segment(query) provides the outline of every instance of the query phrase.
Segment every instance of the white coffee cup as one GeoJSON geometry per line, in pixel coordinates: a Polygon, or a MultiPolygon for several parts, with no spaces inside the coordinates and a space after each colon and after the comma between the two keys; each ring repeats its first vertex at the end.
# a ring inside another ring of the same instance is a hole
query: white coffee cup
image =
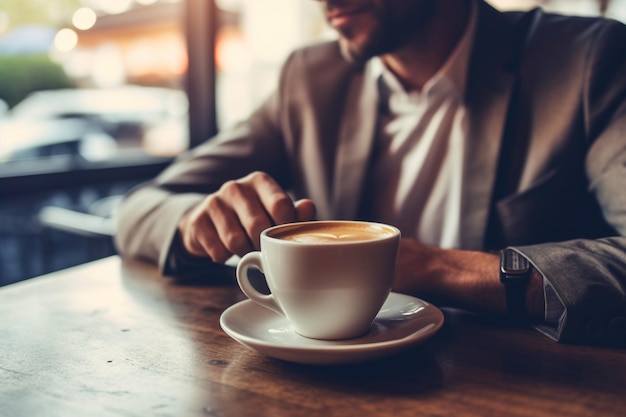
{"type": "Polygon", "coordinates": [[[393,284],[401,231],[392,226],[378,223],[354,221],[311,221],[274,226],[261,233],[261,251],[250,252],[243,257],[237,267],[237,281],[245,295],[262,306],[285,316],[300,335],[311,338],[332,340],[353,338],[367,333],[372,323],[390,292],[393,284]],[[251,284],[248,272],[253,267],[264,273],[271,294],[263,294],[251,284]]]}

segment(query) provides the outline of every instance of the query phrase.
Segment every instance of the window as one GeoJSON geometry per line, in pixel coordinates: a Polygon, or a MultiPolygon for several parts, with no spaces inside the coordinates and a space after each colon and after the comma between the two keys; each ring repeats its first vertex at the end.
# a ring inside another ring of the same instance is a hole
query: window
{"type": "MultiPolygon", "coordinates": [[[[325,22],[320,3],[312,0],[0,0],[0,285],[114,253],[105,225],[93,222],[81,230],[70,221],[63,223],[63,210],[107,219],[114,210],[116,198],[138,183],[156,175],[176,154],[205,140],[217,131],[247,117],[275,87],[281,65],[289,52],[300,45],[336,37],[325,22]]],[[[504,10],[537,7],[566,14],[603,15],[626,21],[626,0],[489,0],[496,7],[504,10]]]]}
{"type": "MultiPolygon", "coordinates": [[[[188,8],[212,2],[195,0],[0,0],[0,285],[113,253],[111,237],[106,235],[106,227],[91,227],[94,223],[80,221],[96,218],[70,217],[74,214],[99,215],[105,222],[114,208],[113,201],[132,186],[155,175],[177,154],[190,147],[189,100],[185,90],[189,64],[186,25],[188,8]]],[[[204,115],[203,124],[214,125],[214,121],[204,115]]]]}
{"type": "Polygon", "coordinates": [[[220,23],[216,36],[217,102],[219,126],[228,126],[244,118],[268,96],[275,86],[280,68],[288,53],[298,46],[335,36],[326,24],[324,20],[320,3],[310,0],[215,0],[219,11],[220,23]]]}

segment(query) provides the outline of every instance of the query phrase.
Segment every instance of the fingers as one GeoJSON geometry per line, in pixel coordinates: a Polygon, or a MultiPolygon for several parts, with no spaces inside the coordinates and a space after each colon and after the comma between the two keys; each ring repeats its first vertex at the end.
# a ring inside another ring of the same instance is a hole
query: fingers
{"type": "Polygon", "coordinates": [[[273,224],[282,224],[296,221],[296,210],[293,202],[291,198],[269,175],[262,173],[254,173],[244,179],[244,181],[249,181],[258,194],[259,199],[269,218],[273,224]]]}
{"type": "Polygon", "coordinates": [[[316,209],[315,205],[312,200],[306,199],[295,201],[296,219],[298,221],[307,221],[314,220],[316,215],[316,209]]]}
{"type": "Polygon", "coordinates": [[[241,224],[239,216],[233,209],[232,204],[246,204],[245,197],[235,184],[229,184],[226,187],[230,196],[226,197],[222,194],[217,194],[210,196],[206,199],[206,215],[212,223],[217,233],[221,245],[225,247],[228,252],[232,254],[242,255],[250,251],[254,248],[245,228],[241,224]]]}
{"type": "Polygon", "coordinates": [[[314,219],[315,213],[315,204],[310,200],[301,200],[294,203],[290,197],[268,174],[256,172],[236,181],[228,181],[217,192],[210,195],[197,207],[184,217],[179,226],[183,244],[188,252],[197,256],[209,256],[213,261],[223,263],[233,254],[241,256],[252,250],[260,248],[260,235],[263,230],[273,225],[314,219]]]}
{"type": "Polygon", "coordinates": [[[208,256],[214,261],[218,263],[223,263],[229,258],[231,254],[222,243],[216,230],[210,218],[206,214],[206,200],[204,202],[185,215],[179,223],[178,228],[185,250],[192,255],[200,257],[204,257],[208,256]]]}
{"type": "MultiPolygon", "coordinates": [[[[209,198],[211,202],[207,209],[207,214],[212,220],[222,242],[229,251],[240,256],[260,246],[259,238],[262,231],[274,223],[261,199],[261,194],[265,192],[263,188],[265,179],[260,180],[253,176],[249,176],[239,181],[230,181],[224,184],[218,192],[209,198]]],[[[283,192],[279,187],[277,191],[274,187],[271,192],[283,192]]]]}

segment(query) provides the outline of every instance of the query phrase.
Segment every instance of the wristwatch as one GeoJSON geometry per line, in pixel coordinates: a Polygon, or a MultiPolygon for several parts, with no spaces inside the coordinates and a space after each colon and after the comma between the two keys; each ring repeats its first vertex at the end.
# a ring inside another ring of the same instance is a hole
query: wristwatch
{"type": "Polygon", "coordinates": [[[532,267],[529,261],[523,256],[514,250],[509,248],[500,251],[500,281],[505,285],[507,309],[509,316],[518,321],[523,321],[527,319],[528,315],[526,308],[526,292],[532,272],[532,267]]]}

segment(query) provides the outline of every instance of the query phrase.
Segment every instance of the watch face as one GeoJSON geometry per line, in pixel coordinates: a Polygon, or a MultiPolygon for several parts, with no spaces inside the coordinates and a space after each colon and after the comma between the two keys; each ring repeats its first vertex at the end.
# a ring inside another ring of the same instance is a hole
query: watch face
{"type": "Polygon", "coordinates": [[[507,249],[503,251],[501,258],[501,271],[506,274],[522,274],[527,273],[530,267],[530,263],[526,258],[515,251],[510,249],[507,249]]]}

